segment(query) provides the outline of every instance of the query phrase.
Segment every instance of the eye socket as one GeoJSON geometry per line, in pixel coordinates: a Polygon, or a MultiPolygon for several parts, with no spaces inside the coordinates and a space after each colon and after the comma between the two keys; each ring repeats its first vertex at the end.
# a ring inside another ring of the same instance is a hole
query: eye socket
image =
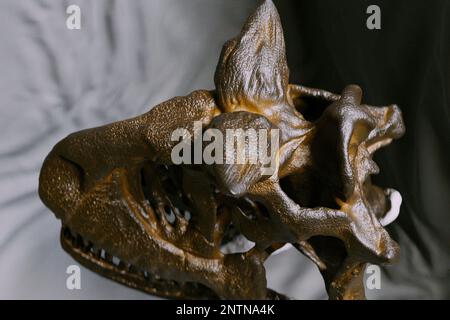
{"type": "Polygon", "coordinates": [[[254,220],[258,219],[258,217],[265,219],[270,219],[270,214],[268,210],[264,204],[258,201],[253,201],[247,198],[242,199],[237,205],[243,214],[244,215],[249,219],[254,220]]]}
{"type": "Polygon", "coordinates": [[[255,204],[257,208],[259,215],[265,219],[269,219],[270,218],[270,214],[266,206],[260,202],[258,201],[256,201],[255,204]]]}
{"type": "Polygon", "coordinates": [[[310,122],[314,122],[318,120],[322,115],[324,110],[333,102],[322,97],[308,96],[302,96],[293,99],[294,105],[297,111],[301,113],[305,120],[310,122]]]}
{"type": "Polygon", "coordinates": [[[251,220],[256,220],[256,215],[254,206],[252,202],[248,200],[244,199],[241,201],[239,201],[239,203],[237,205],[240,210],[245,217],[251,220]]]}
{"type": "Polygon", "coordinates": [[[336,202],[336,198],[343,198],[343,195],[338,192],[338,188],[331,184],[321,174],[317,173],[314,169],[310,168],[301,173],[287,176],[280,179],[280,185],[282,189],[287,195],[292,200],[302,207],[307,208],[326,207],[332,209],[340,209],[340,205],[336,202]]]}

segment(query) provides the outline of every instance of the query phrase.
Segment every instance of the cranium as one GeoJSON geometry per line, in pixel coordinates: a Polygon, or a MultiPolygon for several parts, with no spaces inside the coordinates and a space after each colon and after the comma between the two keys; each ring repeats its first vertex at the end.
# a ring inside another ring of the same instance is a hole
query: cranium
{"type": "Polygon", "coordinates": [[[361,103],[362,91],[357,85],[346,86],[341,95],[290,84],[282,27],[276,9],[271,1],[264,1],[249,18],[239,35],[224,45],[216,71],[214,91],[199,90],[182,97],[176,97],[160,104],[138,117],[71,134],[56,145],[44,161],[40,176],[39,193],[42,200],[62,222],[61,241],[63,248],[82,264],[103,276],[148,293],[171,298],[217,298],[248,299],[284,298],[266,287],[264,260],[282,247],[289,243],[314,261],[322,272],[330,299],[364,299],[363,272],[366,263],[391,263],[398,254],[398,246],[383,227],[398,215],[399,193],[391,189],[384,190],[371,183],[370,175],[379,172],[371,154],[404,133],[400,109],[394,105],[375,107],[361,103]],[[194,121],[200,122],[203,130],[214,128],[225,133],[227,128],[280,129],[279,147],[275,154],[276,170],[270,175],[261,174],[261,164],[174,164],[170,155],[177,142],[171,140],[171,133],[180,128],[193,132],[194,121]],[[252,247],[239,246],[230,252],[231,245],[243,239],[254,243],[252,247]]]}

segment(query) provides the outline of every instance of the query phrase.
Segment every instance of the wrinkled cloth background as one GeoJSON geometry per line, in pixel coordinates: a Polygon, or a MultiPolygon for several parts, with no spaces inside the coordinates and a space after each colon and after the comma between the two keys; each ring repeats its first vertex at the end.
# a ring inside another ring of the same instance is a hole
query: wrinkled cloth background
{"type": "MultiPolygon", "coordinates": [[[[61,249],[59,243],[60,223],[40,201],[37,194],[38,174],[43,160],[55,143],[71,132],[131,117],[145,112],[158,103],[177,95],[184,95],[198,88],[213,89],[213,75],[222,44],[238,32],[257,1],[195,0],[116,0],[45,0],[1,0],[0,5],[0,299],[149,299],[147,295],[112,282],[82,268],[81,275],[81,290],[66,290],[66,267],[77,263],[61,249]],[[65,10],[70,3],[81,6],[82,30],[67,30],[65,10]]],[[[449,13],[448,1],[419,2],[401,1],[376,1],[382,7],[382,30],[369,31],[365,28],[367,1],[283,1],[277,1],[285,31],[292,82],[339,92],[348,82],[362,85],[367,103],[378,104],[398,103],[403,110],[407,129],[405,137],[383,150],[376,159],[383,173],[376,180],[383,186],[392,186],[402,193],[404,200],[400,218],[389,228],[402,247],[400,264],[382,269],[381,290],[366,290],[369,298],[400,299],[450,299],[450,188],[448,151],[450,147],[449,86],[449,13]]],[[[320,275],[313,264],[297,252],[288,250],[270,259],[267,264],[269,286],[298,299],[325,299],[326,295],[320,275]]]]}

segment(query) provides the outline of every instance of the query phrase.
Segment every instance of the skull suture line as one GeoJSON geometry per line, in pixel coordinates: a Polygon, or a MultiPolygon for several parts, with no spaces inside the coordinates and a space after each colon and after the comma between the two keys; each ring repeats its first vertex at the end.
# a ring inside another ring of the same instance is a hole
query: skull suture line
{"type": "Polygon", "coordinates": [[[365,263],[391,263],[398,254],[398,247],[383,227],[398,215],[398,192],[372,185],[370,175],[379,171],[371,158],[375,151],[403,134],[404,128],[400,111],[397,106],[374,107],[361,103],[362,93],[358,86],[348,85],[340,95],[288,83],[289,72],[286,61],[283,33],[278,14],[271,1],[264,1],[249,18],[239,35],[224,45],[215,75],[216,91],[199,90],[183,97],[176,97],[160,104],[141,116],[100,127],[73,133],[58,143],[44,161],[40,176],[39,193],[42,200],[62,222],[61,241],[63,248],[83,265],[108,278],[155,295],[176,298],[233,298],[273,299],[284,297],[267,288],[263,263],[268,256],[286,244],[291,244],[315,262],[323,275],[330,299],[357,299],[365,297],[362,279],[365,263]],[[280,147],[276,154],[276,170],[272,176],[262,176],[259,164],[174,165],[171,161],[171,150],[177,142],[170,140],[173,130],[183,128],[192,133],[194,121],[201,121],[204,130],[214,127],[225,134],[226,129],[280,129],[280,147]],[[244,237],[255,244],[244,252],[225,253],[234,241],[244,237]]]}

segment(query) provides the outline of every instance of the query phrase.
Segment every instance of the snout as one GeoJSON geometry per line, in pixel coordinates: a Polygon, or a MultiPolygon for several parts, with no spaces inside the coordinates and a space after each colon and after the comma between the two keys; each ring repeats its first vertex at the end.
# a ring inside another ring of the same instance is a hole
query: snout
{"type": "Polygon", "coordinates": [[[403,120],[402,113],[400,109],[397,105],[393,104],[385,107],[372,107],[366,106],[368,112],[372,114],[374,119],[376,119],[376,126],[371,134],[371,138],[374,140],[382,139],[389,140],[397,139],[404,135],[405,131],[405,126],[403,120]]]}

